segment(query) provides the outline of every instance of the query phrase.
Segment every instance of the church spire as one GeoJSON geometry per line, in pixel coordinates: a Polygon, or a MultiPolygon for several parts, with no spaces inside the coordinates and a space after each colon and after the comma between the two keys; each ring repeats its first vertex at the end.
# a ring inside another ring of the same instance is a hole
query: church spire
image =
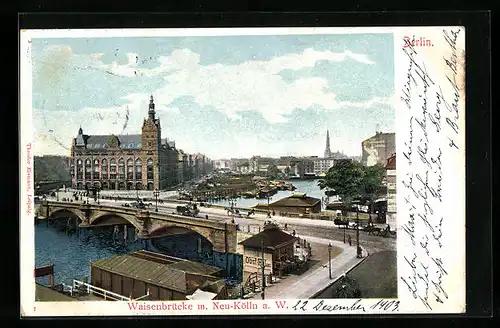
{"type": "Polygon", "coordinates": [[[148,115],[150,119],[154,120],[155,118],[155,106],[154,102],[153,95],[151,95],[150,99],[148,115]]]}
{"type": "Polygon", "coordinates": [[[325,158],[327,158],[331,157],[330,143],[329,130],[327,129],[326,141],[326,145],[324,155],[325,158]]]}

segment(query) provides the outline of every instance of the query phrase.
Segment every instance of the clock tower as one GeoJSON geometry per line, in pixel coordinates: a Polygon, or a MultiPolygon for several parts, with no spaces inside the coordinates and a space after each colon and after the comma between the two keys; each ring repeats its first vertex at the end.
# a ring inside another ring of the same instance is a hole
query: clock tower
{"type": "MultiPolygon", "coordinates": [[[[141,141],[142,145],[141,154],[143,184],[145,186],[151,186],[152,183],[154,188],[159,188],[159,154],[161,147],[161,128],[159,119],[155,117],[155,106],[153,97],[151,94],[148,113],[148,117],[143,120],[141,141]]],[[[151,187],[147,188],[151,190],[151,187]]]]}

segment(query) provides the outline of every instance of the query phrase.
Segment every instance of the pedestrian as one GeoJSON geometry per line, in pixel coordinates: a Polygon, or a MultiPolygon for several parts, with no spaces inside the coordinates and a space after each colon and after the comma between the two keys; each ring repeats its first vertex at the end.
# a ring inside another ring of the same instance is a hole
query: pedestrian
{"type": "Polygon", "coordinates": [[[296,235],[296,231],[294,230],[293,229],[292,235],[295,236],[296,235]]]}
{"type": "Polygon", "coordinates": [[[352,242],[351,235],[348,235],[348,242],[350,246],[352,246],[352,242]]]}
{"type": "Polygon", "coordinates": [[[287,229],[287,223],[285,223],[284,228],[286,231],[287,229]]]}

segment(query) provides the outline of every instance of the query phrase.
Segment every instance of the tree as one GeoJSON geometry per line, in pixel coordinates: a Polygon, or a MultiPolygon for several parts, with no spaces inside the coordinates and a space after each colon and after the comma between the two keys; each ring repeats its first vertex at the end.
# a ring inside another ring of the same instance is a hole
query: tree
{"type": "Polygon", "coordinates": [[[318,184],[321,189],[329,188],[334,190],[336,195],[338,195],[346,205],[350,205],[355,199],[364,197],[369,199],[372,204],[374,199],[383,189],[383,180],[385,176],[385,170],[382,165],[364,166],[358,162],[345,160],[347,161],[340,161],[327,172],[324,179],[320,180],[318,184]]]}
{"type": "Polygon", "coordinates": [[[374,202],[378,195],[384,193],[384,188],[383,183],[386,173],[385,169],[381,164],[376,164],[376,165],[364,167],[364,173],[360,191],[360,196],[368,198],[370,201],[370,212],[373,212],[373,208],[374,202]]]}
{"type": "Polygon", "coordinates": [[[276,165],[272,164],[268,166],[267,175],[270,179],[279,179],[282,174],[282,172],[278,169],[276,165]]]}
{"type": "Polygon", "coordinates": [[[344,203],[350,204],[355,197],[359,196],[364,175],[364,170],[362,165],[358,162],[346,161],[340,161],[334,166],[330,168],[323,179],[319,181],[318,186],[322,189],[328,188],[334,191],[336,195],[338,195],[344,203]]]}

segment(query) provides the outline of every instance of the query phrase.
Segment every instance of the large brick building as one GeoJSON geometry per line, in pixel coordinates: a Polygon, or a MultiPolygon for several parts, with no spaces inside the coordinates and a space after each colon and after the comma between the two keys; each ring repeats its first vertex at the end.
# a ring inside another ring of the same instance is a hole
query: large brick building
{"type": "Polygon", "coordinates": [[[71,150],[71,162],[70,166],[73,187],[80,189],[99,186],[103,189],[127,190],[142,189],[152,190],[156,188],[161,190],[175,185],[180,182],[178,173],[179,159],[179,154],[173,143],[161,138],[161,129],[160,120],[156,117],[154,100],[151,95],[148,113],[148,117],[144,119],[141,134],[131,135],[86,135],[80,126],[77,137],[73,139],[71,150]]]}
{"type": "Polygon", "coordinates": [[[362,157],[361,162],[363,165],[370,166],[377,164],[384,165],[386,164],[386,160],[396,152],[395,147],[395,133],[388,133],[376,132],[375,135],[367,139],[362,142],[362,157]]]}

